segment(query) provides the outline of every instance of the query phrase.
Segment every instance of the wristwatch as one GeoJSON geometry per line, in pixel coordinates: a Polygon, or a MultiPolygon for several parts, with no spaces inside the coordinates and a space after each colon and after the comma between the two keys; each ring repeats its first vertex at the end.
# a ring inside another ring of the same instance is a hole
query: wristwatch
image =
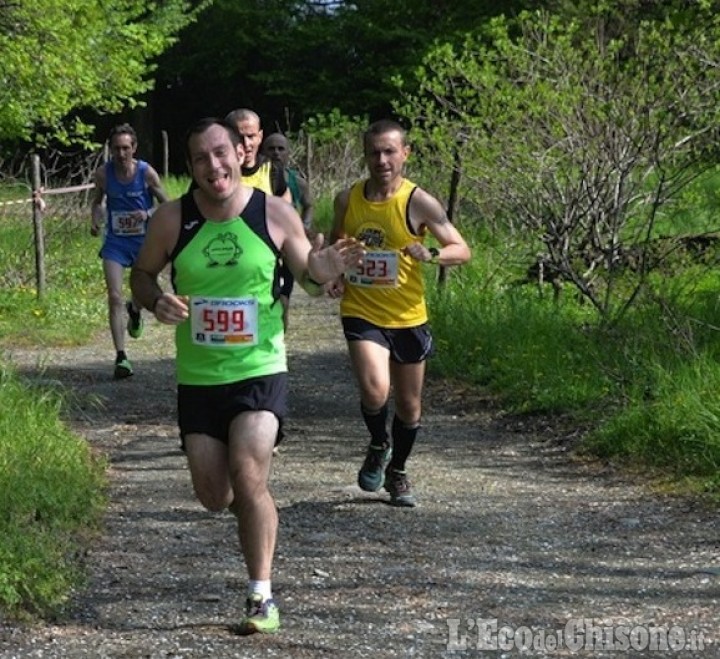
{"type": "Polygon", "coordinates": [[[438,248],[434,247],[430,247],[429,252],[431,256],[430,263],[437,263],[438,261],[439,256],[439,252],[438,248]]]}

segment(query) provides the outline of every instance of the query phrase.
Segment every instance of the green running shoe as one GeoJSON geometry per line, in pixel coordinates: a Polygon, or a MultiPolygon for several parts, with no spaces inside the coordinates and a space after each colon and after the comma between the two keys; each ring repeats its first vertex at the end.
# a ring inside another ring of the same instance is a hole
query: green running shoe
{"type": "Polygon", "coordinates": [[[138,338],[142,335],[144,327],[144,323],[141,312],[140,310],[135,310],[131,301],[126,302],[126,308],[128,315],[127,330],[129,335],[133,338],[138,338]]]}
{"type": "Polygon", "coordinates": [[[392,453],[391,447],[387,443],[382,447],[376,447],[371,444],[368,448],[365,460],[358,474],[358,485],[362,490],[370,492],[376,492],[383,486],[385,470],[390,460],[392,453]]]}
{"type": "Polygon", "coordinates": [[[246,612],[245,616],[238,626],[236,632],[241,635],[247,635],[255,633],[260,633],[269,634],[276,633],[280,627],[279,610],[273,598],[263,601],[261,594],[254,593],[246,600],[246,612]]]}
{"type": "Polygon", "coordinates": [[[391,505],[398,507],[413,507],[417,504],[411,489],[411,485],[407,478],[406,472],[388,468],[385,474],[385,482],[384,487],[389,492],[391,505]]]}
{"type": "Polygon", "coordinates": [[[115,363],[114,374],[114,379],[123,379],[129,377],[133,375],[133,371],[132,366],[129,360],[126,358],[115,363]]]}

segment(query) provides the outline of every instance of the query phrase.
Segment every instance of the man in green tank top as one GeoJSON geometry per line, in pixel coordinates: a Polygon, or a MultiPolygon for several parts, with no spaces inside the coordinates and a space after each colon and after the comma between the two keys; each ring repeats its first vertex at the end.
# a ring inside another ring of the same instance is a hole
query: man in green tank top
{"type": "Polygon", "coordinates": [[[271,633],[279,630],[279,610],[272,596],[271,575],[278,525],[277,508],[268,487],[273,448],[282,437],[282,424],[287,405],[287,369],[279,289],[279,261],[284,260],[300,285],[313,295],[322,293],[322,285],[361,262],[364,251],[360,242],[348,238],[322,249],[322,236],[311,245],[295,210],[284,201],[241,183],[242,150],[236,128],[222,119],[206,118],[189,129],[186,140],[186,160],[195,185],[180,199],[161,204],[150,223],[144,244],[130,275],[135,298],[161,322],[175,326],[179,429],[196,496],[209,511],[228,509],[237,517],[240,544],[249,578],[245,613],[237,628],[237,633],[271,633]],[[172,292],[162,290],[157,279],[168,263],[172,265],[172,292]]]}

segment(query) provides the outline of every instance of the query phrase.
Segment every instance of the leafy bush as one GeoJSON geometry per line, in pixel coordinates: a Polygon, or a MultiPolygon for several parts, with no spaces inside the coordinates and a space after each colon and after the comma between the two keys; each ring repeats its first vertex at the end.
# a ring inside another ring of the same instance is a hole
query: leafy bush
{"type": "Polygon", "coordinates": [[[438,349],[430,364],[431,371],[444,376],[463,379],[490,390],[517,412],[568,413],[591,432],[583,443],[583,450],[599,456],[633,460],[634,464],[653,467],[692,488],[720,494],[720,410],[714,394],[720,377],[720,304],[717,296],[720,280],[713,267],[690,265],[668,277],[658,277],[621,323],[610,328],[599,321],[590,306],[565,291],[558,299],[541,293],[536,285],[528,285],[512,254],[512,243],[477,234],[471,238],[475,256],[469,265],[450,271],[445,286],[439,288],[429,270],[427,284],[432,325],[438,349]]]}

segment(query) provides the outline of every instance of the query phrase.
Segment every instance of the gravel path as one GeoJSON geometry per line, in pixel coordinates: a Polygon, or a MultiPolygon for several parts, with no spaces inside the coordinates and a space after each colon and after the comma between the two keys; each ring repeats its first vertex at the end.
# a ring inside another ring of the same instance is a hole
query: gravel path
{"type": "Polygon", "coordinates": [[[295,294],[289,336],[292,396],[288,435],[275,461],[272,483],[281,515],[273,588],[281,607],[283,630],[275,636],[236,637],[229,631],[242,609],[246,575],[236,547],[234,521],[229,514],[209,514],[195,501],[176,434],[171,329],[149,322],[145,337],[128,345],[137,375],[123,382],[111,381],[111,346],[105,332],[93,346],[45,354],[18,350],[9,352],[23,374],[61,382],[77,394],[71,425],[111,461],[110,502],[102,538],[86,550],[90,579],[86,590],[76,593],[66,616],[57,621],[31,626],[0,625],[0,657],[116,658],[305,657],[517,657],[524,641],[531,645],[521,656],[668,657],[720,657],[720,536],[717,509],[696,501],[655,495],[605,465],[573,459],[570,438],[553,433],[549,427],[508,417],[480,394],[441,382],[428,382],[423,432],[408,466],[420,503],[414,510],[389,507],[385,494],[365,494],[354,485],[366,441],[334,301],[309,298],[300,291],[295,294]]]}

